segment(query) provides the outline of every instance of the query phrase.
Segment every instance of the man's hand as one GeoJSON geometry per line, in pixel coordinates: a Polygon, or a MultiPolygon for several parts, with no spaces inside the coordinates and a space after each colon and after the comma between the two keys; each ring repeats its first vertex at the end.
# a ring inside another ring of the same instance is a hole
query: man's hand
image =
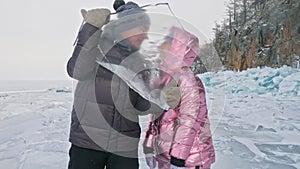
{"type": "Polygon", "coordinates": [[[81,13],[83,17],[85,22],[90,24],[100,29],[102,28],[102,26],[109,22],[110,18],[110,10],[105,8],[96,8],[98,9],[93,9],[86,11],[85,9],[81,9],[81,13]]]}
{"type": "Polygon", "coordinates": [[[181,95],[181,91],[179,87],[177,87],[177,83],[174,79],[165,87],[164,87],[161,93],[163,98],[165,99],[167,103],[170,107],[172,109],[178,106],[178,105],[180,101],[181,95]]]}

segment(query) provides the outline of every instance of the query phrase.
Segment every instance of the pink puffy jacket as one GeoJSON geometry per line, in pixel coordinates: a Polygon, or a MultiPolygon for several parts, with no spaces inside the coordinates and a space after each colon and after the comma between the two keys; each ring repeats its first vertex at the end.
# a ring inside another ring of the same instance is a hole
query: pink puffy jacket
{"type": "Polygon", "coordinates": [[[178,86],[181,90],[181,97],[179,105],[174,109],[170,109],[163,113],[159,118],[152,114],[152,119],[148,126],[143,145],[146,147],[153,148],[158,161],[170,160],[170,155],[176,158],[185,160],[186,167],[205,166],[210,166],[215,160],[215,155],[210,128],[210,123],[208,117],[208,113],[206,103],[205,89],[200,79],[186,66],[190,66],[195,58],[199,51],[198,39],[192,35],[181,29],[177,28],[173,28],[174,41],[172,39],[172,46],[171,50],[178,56],[175,57],[180,57],[180,51],[184,55],[183,60],[185,65],[175,73],[178,78],[178,86]],[[178,45],[178,41],[184,42],[192,40],[195,45],[191,45],[192,50],[188,47],[184,45],[178,45]],[[185,50],[177,49],[181,47],[185,47],[185,50]],[[158,159],[160,158],[168,158],[166,159],[158,159]]]}

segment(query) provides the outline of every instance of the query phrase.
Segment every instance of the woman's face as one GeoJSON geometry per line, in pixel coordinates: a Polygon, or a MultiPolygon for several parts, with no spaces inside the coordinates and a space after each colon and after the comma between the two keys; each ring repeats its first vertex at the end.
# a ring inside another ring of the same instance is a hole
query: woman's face
{"type": "Polygon", "coordinates": [[[166,40],[158,46],[159,54],[160,52],[160,56],[163,60],[170,52],[171,46],[171,42],[168,40],[166,40]]]}
{"type": "Polygon", "coordinates": [[[148,39],[148,35],[147,33],[149,29],[149,27],[148,25],[145,25],[141,26],[135,27],[129,30],[125,31],[121,33],[122,36],[127,39],[132,46],[138,49],[139,49],[141,45],[145,39],[148,39]]]}
{"type": "Polygon", "coordinates": [[[167,38],[160,46],[159,44],[158,48],[160,55],[161,58],[163,62],[163,67],[170,69],[168,70],[173,70],[181,67],[182,63],[182,60],[179,58],[175,56],[177,55],[171,52],[175,52],[171,50],[172,46],[172,38],[171,40],[167,38]]]}

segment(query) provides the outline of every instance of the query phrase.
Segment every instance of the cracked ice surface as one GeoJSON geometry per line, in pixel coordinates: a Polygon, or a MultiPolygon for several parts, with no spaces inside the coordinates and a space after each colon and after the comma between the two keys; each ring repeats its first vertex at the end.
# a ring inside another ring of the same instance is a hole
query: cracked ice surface
{"type": "MultiPolygon", "coordinates": [[[[212,169],[300,169],[300,92],[300,74],[299,70],[284,67],[278,69],[264,68],[251,69],[241,72],[231,72],[207,73],[199,75],[205,84],[207,95],[207,100],[213,135],[213,141],[216,152],[216,162],[212,165],[212,169]]],[[[43,82],[36,82],[29,84],[22,83],[11,85],[6,82],[0,83],[0,168],[11,169],[66,169],[68,162],[68,150],[70,146],[68,139],[70,120],[70,115],[73,97],[73,83],[69,81],[64,83],[58,82],[54,85],[43,82]]],[[[140,121],[144,133],[149,116],[142,116],[140,121]]],[[[147,169],[141,150],[140,169],[147,169]]]]}

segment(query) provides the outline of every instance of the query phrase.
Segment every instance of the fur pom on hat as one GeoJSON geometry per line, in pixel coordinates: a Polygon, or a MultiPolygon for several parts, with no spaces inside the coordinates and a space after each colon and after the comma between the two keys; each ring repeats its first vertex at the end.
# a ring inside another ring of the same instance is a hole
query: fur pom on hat
{"type": "Polygon", "coordinates": [[[113,7],[117,12],[117,10],[120,6],[125,5],[125,1],[123,0],[115,0],[114,5],[113,3],[113,7]]]}

